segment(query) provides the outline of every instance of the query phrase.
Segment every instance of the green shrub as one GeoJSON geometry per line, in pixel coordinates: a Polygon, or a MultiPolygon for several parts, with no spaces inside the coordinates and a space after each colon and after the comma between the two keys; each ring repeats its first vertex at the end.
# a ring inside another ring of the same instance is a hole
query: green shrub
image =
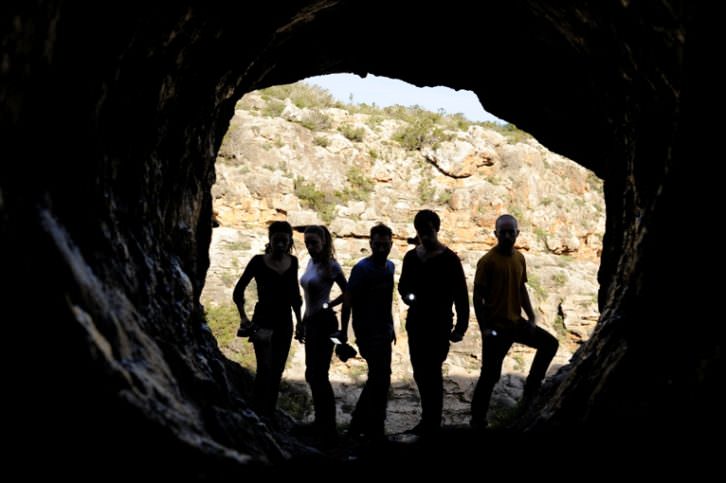
{"type": "Polygon", "coordinates": [[[275,86],[259,90],[264,98],[273,98],[282,100],[289,99],[293,104],[299,108],[322,108],[331,107],[336,103],[329,91],[318,86],[308,84],[301,82],[297,83],[275,86]]]}
{"type": "Polygon", "coordinates": [[[466,131],[470,126],[473,123],[467,119],[462,113],[457,113],[452,115],[444,116],[442,120],[447,129],[454,130],[466,131]]]}
{"type": "Polygon", "coordinates": [[[365,103],[353,105],[351,104],[343,106],[351,112],[364,114],[373,117],[378,117],[380,120],[383,110],[374,104],[376,103],[370,105],[365,103]]]}
{"type": "Polygon", "coordinates": [[[370,193],[374,190],[375,184],[360,168],[353,166],[348,170],[347,175],[348,185],[345,189],[349,190],[351,196],[357,199],[365,201],[370,193]]]}
{"type": "Polygon", "coordinates": [[[321,131],[330,129],[332,123],[330,119],[327,115],[316,109],[310,111],[304,116],[300,122],[302,126],[312,131],[321,131]]]}
{"type": "Polygon", "coordinates": [[[555,284],[559,287],[561,287],[565,285],[567,281],[567,277],[565,273],[563,272],[558,272],[553,275],[552,279],[555,284]]]}
{"type": "Polygon", "coordinates": [[[313,140],[313,144],[324,148],[328,147],[330,145],[330,141],[327,137],[323,136],[315,136],[313,140]]]}
{"type": "Polygon", "coordinates": [[[226,250],[237,251],[243,251],[251,249],[251,242],[248,240],[241,240],[236,242],[226,241],[223,242],[226,250]]]}
{"type": "Polygon", "coordinates": [[[333,193],[325,192],[318,190],[313,184],[308,182],[303,177],[296,177],[294,184],[295,195],[300,199],[301,203],[304,207],[309,208],[317,212],[327,225],[334,219],[335,207],[338,200],[333,193]]]}
{"type": "Polygon", "coordinates": [[[497,122],[487,121],[474,123],[487,129],[493,130],[505,136],[509,142],[513,144],[525,141],[529,139],[533,136],[518,128],[514,124],[508,123],[502,124],[497,122]]]}
{"type": "Polygon", "coordinates": [[[354,142],[360,142],[364,140],[365,134],[365,129],[361,127],[354,127],[348,124],[346,124],[339,127],[338,130],[348,139],[354,142]]]}
{"type": "Polygon", "coordinates": [[[276,99],[268,99],[262,111],[262,114],[269,117],[279,117],[284,110],[285,106],[284,102],[276,99]]]}
{"type": "Polygon", "coordinates": [[[383,122],[385,118],[383,116],[379,115],[369,115],[369,116],[365,121],[365,122],[371,129],[375,129],[383,122]]]}
{"type": "Polygon", "coordinates": [[[420,201],[425,204],[433,200],[435,193],[435,188],[433,187],[429,178],[423,178],[419,183],[418,188],[418,192],[420,201]]]}
{"type": "Polygon", "coordinates": [[[320,210],[325,203],[326,199],[326,193],[318,190],[312,183],[308,182],[303,178],[298,176],[295,180],[294,185],[294,190],[295,194],[301,201],[305,207],[313,209],[317,211],[320,210]]]}
{"type": "MultiPolygon", "coordinates": [[[[246,340],[236,338],[236,334],[240,321],[238,310],[232,303],[228,305],[212,306],[205,307],[205,317],[211,330],[217,341],[220,349],[228,358],[253,371],[256,369],[256,362],[253,345],[246,340]]],[[[252,317],[251,306],[247,309],[248,317],[252,317]]]]}
{"type": "Polygon", "coordinates": [[[438,202],[442,204],[444,204],[448,203],[451,199],[452,195],[452,191],[450,190],[446,190],[438,194],[438,202]]]}
{"type": "Polygon", "coordinates": [[[543,287],[541,282],[538,276],[534,273],[528,273],[527,276],[528,276],[527,285],[533,290],[535,295],[541,300],[546,299],[547,293],[543,287]]]}
{"type": "Polygon", "coordinates": [[[295,195],[300,199],[301,203],[304,207],[312,209],[317,212],[323,221],[328,224],[335,218],[335,206],[347,203],[351,199],[366,201],[374,189],[375,184],[360,168],[353,166],[347,171],[347,183],[345,188],[341,191],[332,192],[319,190],[311,183],[301,177],[297,177],[294,184],[295,188],[295,195]]]}
{"type": "Polygon", "coordinates": [[[520,228],[520,230],[522,226],[526,224],[524,213],[520,207],[518,206],[512,206],[510,209],[510,214],[515,217],[517,221],[520,228]]]}
{"type": "Polygon", "coordinates": [[[413,120],[401,128],[393,135],[393,139],[401,144],[401,146],[408,150],[419,150],[426,145],[435,146],[444,141],[448,141],[452,139],[453,135],[445,133],[442,129],[434,125],[433,119],[427,115],[413,120]]]}

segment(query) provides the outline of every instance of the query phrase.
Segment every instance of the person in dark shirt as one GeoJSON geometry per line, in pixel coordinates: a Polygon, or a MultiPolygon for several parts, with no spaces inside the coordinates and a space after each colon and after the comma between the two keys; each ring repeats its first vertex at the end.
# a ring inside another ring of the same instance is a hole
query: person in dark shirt
{"type": "Polygon", "coordinates": [[[486,428],[488,423],[486,418],[493,389],[501,374],[503,360],[514,341],[538,349],[526,381],[522,401],[524,407],[538,391],[547,369],[558,348],[558,339],[536,325],[536,317],[525,285],[527,278],[525,257],[513,247],[519,233],[517,221],[512,215],[502,215],[495,221],[495,233],[498,243],[479,260],[475,276],[473,300],[476,315],[483,337],[481,374],[476,386],[472,402],[472,427],[476,429],[486,428]],[[527,316],[527,320],[522,317],[522,310],[527,316]]]}
{"type": "Polygon", "coordinates": [[[392,351],[391,344],[395,339],[392,312],[395,267],[392,261],[387,259],[392,247],[392,230],[382,223],[371,227],[369,243],[372,255],[359,261],[352,269],[344,299],[341,319],[342,325],[340,340],[345,343],[350,315],[352,308],[353,326],[357,346],[368,365],[368,378],[353,413],[348,433],[357,438],[364,436],[372,441],[386,438],[384,429],[388,392],[390,385],[392,351]]]}
{"type": "Polygon", "coordinates": [[[421,210],[415,215],[414,224],[420,244],[405,254],[398,290],[403,300],[409,307],[406,322],[411,363],[421,399],[422,415],[420,423],[409,432],[417,434],[428,434],[438,431],[441,426],[443,403],[443,386],[442,367],[449,350],[449,342],[460,342],[468,328],[469,310],[467,285],[461,261],[456,254],[437,240],[441,222],[437,214],[430,210],[421,210]],[[457,319],[452,331],[453,322],[452,305],[455,306],[457,319]]]}
{"type": "Polygon", "coordinates": [[[291,254],[293,246],[292,231],[290,224],[285,221],[275,221],[268,228],[269,242],[266,247],[265,254],[254,256],[247,265],[233,292],[233,299],[238,309],[241,320],[238,336],[248,335],[254,346],[257,365],[253,397],[254,406],[261,415],[271,416],[275,409],[281,380],[291,344],[293,331],[292,313],[300,322],[300,309],[302,302],[300,295],[298,281],[298,259],[291,254]],[[255,307],[252,322],[248,319],[245,309],[244,291],[254,277],[257,285],[258,301],[255,307]]]}

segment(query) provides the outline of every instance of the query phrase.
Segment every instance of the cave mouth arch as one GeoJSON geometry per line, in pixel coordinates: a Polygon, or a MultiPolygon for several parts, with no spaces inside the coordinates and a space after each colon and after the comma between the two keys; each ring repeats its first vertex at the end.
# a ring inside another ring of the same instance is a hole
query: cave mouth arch
{"type": "MultiPolygon", "coordinates": [[[[285,220],[301,230],[308,224],[326,224],[334,235],[337,255],[346,277],[355,263],[368,253],[367,230],[379,221],[394,228],[394,249],[391,255],[399,278],[403,254],[411,248],[406,239],[413,236],[412,217],[419,208],[434,209],[443,218],[441,240],[461,256],[470,291],[477,260],[496,243],[491,230],[498,214],[515,213],[522,227],[518,247],[528,256],[529,290],[541,325],[561,340],[561,348],[549,372],[554,374],[588,338],[598,318],[596,277],[604,225],[604,208],[601,183],[593,173],[546,149],[530,136],[505,123],[471,121],[461,115],[422,110],[414,95],[425,95],[430,91],[412,86],[400,94],[410,96],[416,105],[383,107],[346,103],[343,99],[358,96],[353,83],[341,88],[338,97],[306,80],[249,93],[239,100],[216,160],[216,183],[212,188],[215,219],[220,226],[213,231],[209,270],[201,300],[221,349],[229,357],[254,371],[255,357],[250,344],[234,337],[238,316],[230,294],[251,256],[263,252],[267,238],[266,227],[272,220],[285,220]]],[[[469,416],[458,399],[469,401],[479,374],[481,343],[478,326],[473,315],[465,343],[454,345],[444,371],[458,374],[446,398],[444,424],[468,425],[469,416]]],[[[400,344],[395,348],[392,397],[387,427],[391,435],[415,426],[417,414],[416,387],[410,379],[403,306],[395,296],[394,318],[400,344]]],[[[494,395],[492,422],[501,425],[514,411],[535,350],[517,344],[506,361],[504,376],[494,395]]],[[[279,406],[300,419],[311,420],[313,407],[304,377],[303,346],[293,341],[279,406]]],[[[334,359],[332,370],[342,425],[346,425],[367,367],[360,358],[343,366],[334,359]]],[[[297,255],[303,273],[308,257],[300,236],[296,236],[297,255]]],[[[254,288],[250,287],[245,298],[246,312],[251,318],[256,300],[254,288]]]]}
{"type": "Polygon", "coordinates": [[[702,115],[711,104],[705,41],[694,27],[706,13],[683,2],[555,6],[526,1],[490,6],[484,16],[465,1],[444,10],[419,4],[323,0],[290,4],[200,6],[182,2],[171,8],[132,9],[52,3],[27,7],[14,6],[0,30],[4,44],[11,46],[3,63],[3,127],[11,160],[0,167],[0,230],[9,289],[3,293],[8,306],[21,304],[46,332],[36,364],[65,374],[27,392],[29,399],[44,400],[52,393],[57,413],[38,411],[40,425],[79,435],[89,453],[103,461],[114,460],[99,442],[144,462],[144,451],[156,455],[155,467],[173,467],[174,448],[242,463],[219,447],[260,458],[282,457],[279,449],[239,435],[253,427],[237,406],[237,374],[221,360],[211,339],[198,327],[202,316],[198,301],[208,264],[214,159],[238,98],[244,92],[313,75],[339,71],[375,72],[423,85],[446,85],[474,90],[490,111],[534,134],[547,146],[589,167],[605,180],[607,223],[600,273],[602,322],[546,405],[528,424],[527,429],[566,429],[641,436],[674,443],[705,441],[723,429],[721,339],[698,331],[684,341],[681,321],[712,320],[712,313],[692,300],[717,300],[714,287],[693,283],[673,284],[672,280],[702,280],[709,271],[703,264],[673,264],[673,254],[682,253],[682,241],[673,236],[686,218],[706,225],[719,215],[712,200],[714,179],[702,179],[712,158],[703,146],[702,115]],[[675,438],[680,431],[700,437],[675,438]],[[153,450],[166,447],[166,456],[153,450]]]}

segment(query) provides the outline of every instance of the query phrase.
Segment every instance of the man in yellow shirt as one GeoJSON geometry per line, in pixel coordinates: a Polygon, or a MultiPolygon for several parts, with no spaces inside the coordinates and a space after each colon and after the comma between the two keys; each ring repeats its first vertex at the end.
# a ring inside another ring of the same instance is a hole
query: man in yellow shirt
{"type": "Polygon", "coordinates": [[[558,348],[558,342],[556,338],[536,325],[536,318],[525,284],[527,280],[525,257],[513,247],[519,233],[517,220],[512,215],[502,215],[496,220],[495,233],[498,243],[479,260],[475,276],[473,302],[477,319],[483,335],[482,371],[473,396],[471,425],[475,428],[485,428],[487,424],[487,413],[493,389],[501,374],[503,360],[514,341],[538,349],[525,384],[522,403],[527,404],[539,389],[548,367],[558,348]],[[522,318],[522,309],[528,318],[522,318]]]}

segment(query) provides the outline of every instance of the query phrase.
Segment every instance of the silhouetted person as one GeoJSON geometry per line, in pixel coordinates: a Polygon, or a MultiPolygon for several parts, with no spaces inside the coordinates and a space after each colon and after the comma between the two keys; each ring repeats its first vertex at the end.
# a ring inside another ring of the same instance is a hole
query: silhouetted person
{"type": "Polygon", "coordinates": [[[249,336],[254,346],[257,368],[254,386],[254,406],[261,415],[270,416],[275,410],[281,378],[289,352],[293,331],[292,312],[299,323],[301,300],[298,282],[298,259],[290,253],[293,247],[292,228],[286,221],[275,221],[268,228],[268,242],[265,255],[255,255],[247,265],[233,292],[233,299],[238,309],[241,320],[238,336],[249,336]],[[257,285],[258,299],[251,323],[246,315],[244,296],[245,289],[254,277],[257,285]]]}
{"type": "Polygon", "coordinates": [[[430,210],[422,210],[415,215],[414,224],[420,244],[405,254],[398,290],[404,302],[409,306],[406,322],[410,355],[415,380],[419,390],[422,408],[422,420],[411,432],[421,434],[436,432],[441,426],[443,403],[443,389],[442,366],[448,354],[450,342],[460,342],[468,327],[469,310],[467,286],[461,262],[456,254],[437,240],[440,227],[440,220],[437,214],[430,210]],[[453,321],[452,304],[456,307],[457,322],[452,332],[453,321]]]}
{"type": "Polygon", "coordinates": [[[547,369],[558,348],[558,340],[541,328],[536,326],[536,318],[525,284],[527,278],[525,257],[513,247],[519,233],[517,220],[512,215],[502,215],[496,220],[495,233],[498,243],[478,261],[474,286],[473,303],[483,339],[482,371],[472,399],[472,427],[482,428],[487,426],[487,414],[493,389],[501,374],[503,360],[514,341],[538,349],[526,381],[521,406],[525,406],[538,391],[547,369]],[[528,318],[522,318],[522,309],[528,318]]]}
{"type": "Polygon", "coordinates": [[[304,233],[305,244],[311,258],[300,280],[305,295],[305,312],[302,324],[297,327],[296,338],[305,344],[306,380],[311,388],[315,412],[315,428],[324,443],[329,443],[337,437],[334,394],[328,376],[334,345],[330,338],[332,334],[338,330],[338,321],[333,307],[341,303],[347,284],[340,265],[334,258],[334,250],[330,233],[324,226],[313,225],[308,227],[304,233]],[[341,295],[332,301],[329,300],[332,283],[337,283],[341,291],[341,295]]]}
{"type": "Polygon", "coordinates": [[[341,321],[341,339],[345,340],[351,308],[353,319],[353,328],[359,350],[368,365],[368,377],[353,414],[348,432],[355,437],[364,436],[371,440],[381,440],[385,434],[384,427],[388,394],[390,384],[392,352],[391,344],[395,339],[392,312],[392,304],[395,268],[393,262],[387,259],[392,247],[392,230],[385,225],[379,224],[371,228],[369,242],[372,255],[359,261],[352,269],[344,299],[341,321]]]}

